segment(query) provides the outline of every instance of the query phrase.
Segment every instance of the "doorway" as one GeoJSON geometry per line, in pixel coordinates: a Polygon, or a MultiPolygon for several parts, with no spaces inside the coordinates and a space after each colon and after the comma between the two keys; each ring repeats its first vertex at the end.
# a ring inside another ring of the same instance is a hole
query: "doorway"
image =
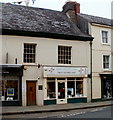
{"type": "Polygon", "coordinates": [[[57,96],[58,94],[57,98],[58,96],[57,103],[58,104],[63,104],[67,103],[67,91],[66,87],[67,89],[66,85],[67,87],[66,82],[65,80],[58,80],[57,85],[58,85],[57,92],[58,92],[57,96]]]}
{"type": "Polygon", "coordinates": [[[27,103],[28,107],[30,105],[36,105],[36,81],[27,81],[27,103]]]}

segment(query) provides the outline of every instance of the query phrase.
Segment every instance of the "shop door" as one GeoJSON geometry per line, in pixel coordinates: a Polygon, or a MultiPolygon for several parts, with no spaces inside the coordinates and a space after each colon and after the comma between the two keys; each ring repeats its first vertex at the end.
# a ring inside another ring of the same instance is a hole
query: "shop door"
{"type": "Polygon", "coordinates": [[[27,105],[36,105],[36,82],[32,81],[27,81],[27,105]]]}
{"type": "Polygon", "coordinates": [[[57,100],[57,104],[63,104],[67,103],[67,96],[66,98],[67,94],[66,90],[67,92],[66,85],[66,81],[62,81],[58,80],[57,84],[58,82],[57,86],[58,84],[57,89],[58,87],[57,92],[58,90],[57,96],[58,94],[57,100]]]}

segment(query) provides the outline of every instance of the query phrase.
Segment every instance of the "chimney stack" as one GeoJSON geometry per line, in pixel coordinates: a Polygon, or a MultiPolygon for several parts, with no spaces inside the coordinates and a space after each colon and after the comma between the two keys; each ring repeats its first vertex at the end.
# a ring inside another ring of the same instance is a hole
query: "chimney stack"
{"type": "Polygon", "coordinates": [[[73,23],[77,25],[77,13],[80,13],[80,4],[76,2],[72,1],[68,1],[70,2],[65,2],[67,3],[63,6],[63,10],[62,11],[66,13],[68,17],[73,23]]]}
{"type": "Polygon", "coordinates": [[[80,13],[80,4],[75,1],[76,2],[72,1],[68,1],[70,2],[66,2],[66,3],[63,7],[63,12],[65,12],[65,13],[69,11],[70,10],[74,11],[76,13],[74,14],[80,13]]]}

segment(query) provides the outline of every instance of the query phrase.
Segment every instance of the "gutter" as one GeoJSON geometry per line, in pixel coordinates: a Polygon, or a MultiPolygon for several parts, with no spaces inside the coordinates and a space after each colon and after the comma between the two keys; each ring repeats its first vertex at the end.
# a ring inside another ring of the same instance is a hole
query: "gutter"
{"type": "Polygon", "coordinates": [[[57,39],[72,40],[76,41],[74,40],[81,41],[92,41],[93,39],[94,38],[89,36],[89,37],[82,36],[78,36],[63,34],[52,33],[46,32],[38,32],[24,31],[14,30],[2,29],[2,35],[14,35],[23,36],[38,37],[52,38],[57,39]]]}

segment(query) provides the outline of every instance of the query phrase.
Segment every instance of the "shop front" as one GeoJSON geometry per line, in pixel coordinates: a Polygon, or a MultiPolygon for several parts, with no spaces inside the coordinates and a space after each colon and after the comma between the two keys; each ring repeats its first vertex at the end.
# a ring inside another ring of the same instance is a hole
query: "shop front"
{"type": "Polygon", "coordinates": [[[2,105],[5,106],[21,106],[22,104],[22,90],[21,92],[22,84],[21,86],[22,82],[23,69],[22,65],[0,65],[1,70],[0,74],[1,82],[0,98],[2,102],[2,105]]]}
{"type": "Polygon", "coordinates": [[[44,67],[44,77],[46,82],[45,87],[46,89],[44,94],[45,98],[44,99],[44,105],[55,104],[59,104],[74,103],[83,102],[87,102],[87,68],[85,67],[44,67]]]}
{"type": "Polygon", "coordinates": [[[101,96],[102,100],[106,100],[113,99],[113,74],[100,74],[101,80],[101,96]]]}

